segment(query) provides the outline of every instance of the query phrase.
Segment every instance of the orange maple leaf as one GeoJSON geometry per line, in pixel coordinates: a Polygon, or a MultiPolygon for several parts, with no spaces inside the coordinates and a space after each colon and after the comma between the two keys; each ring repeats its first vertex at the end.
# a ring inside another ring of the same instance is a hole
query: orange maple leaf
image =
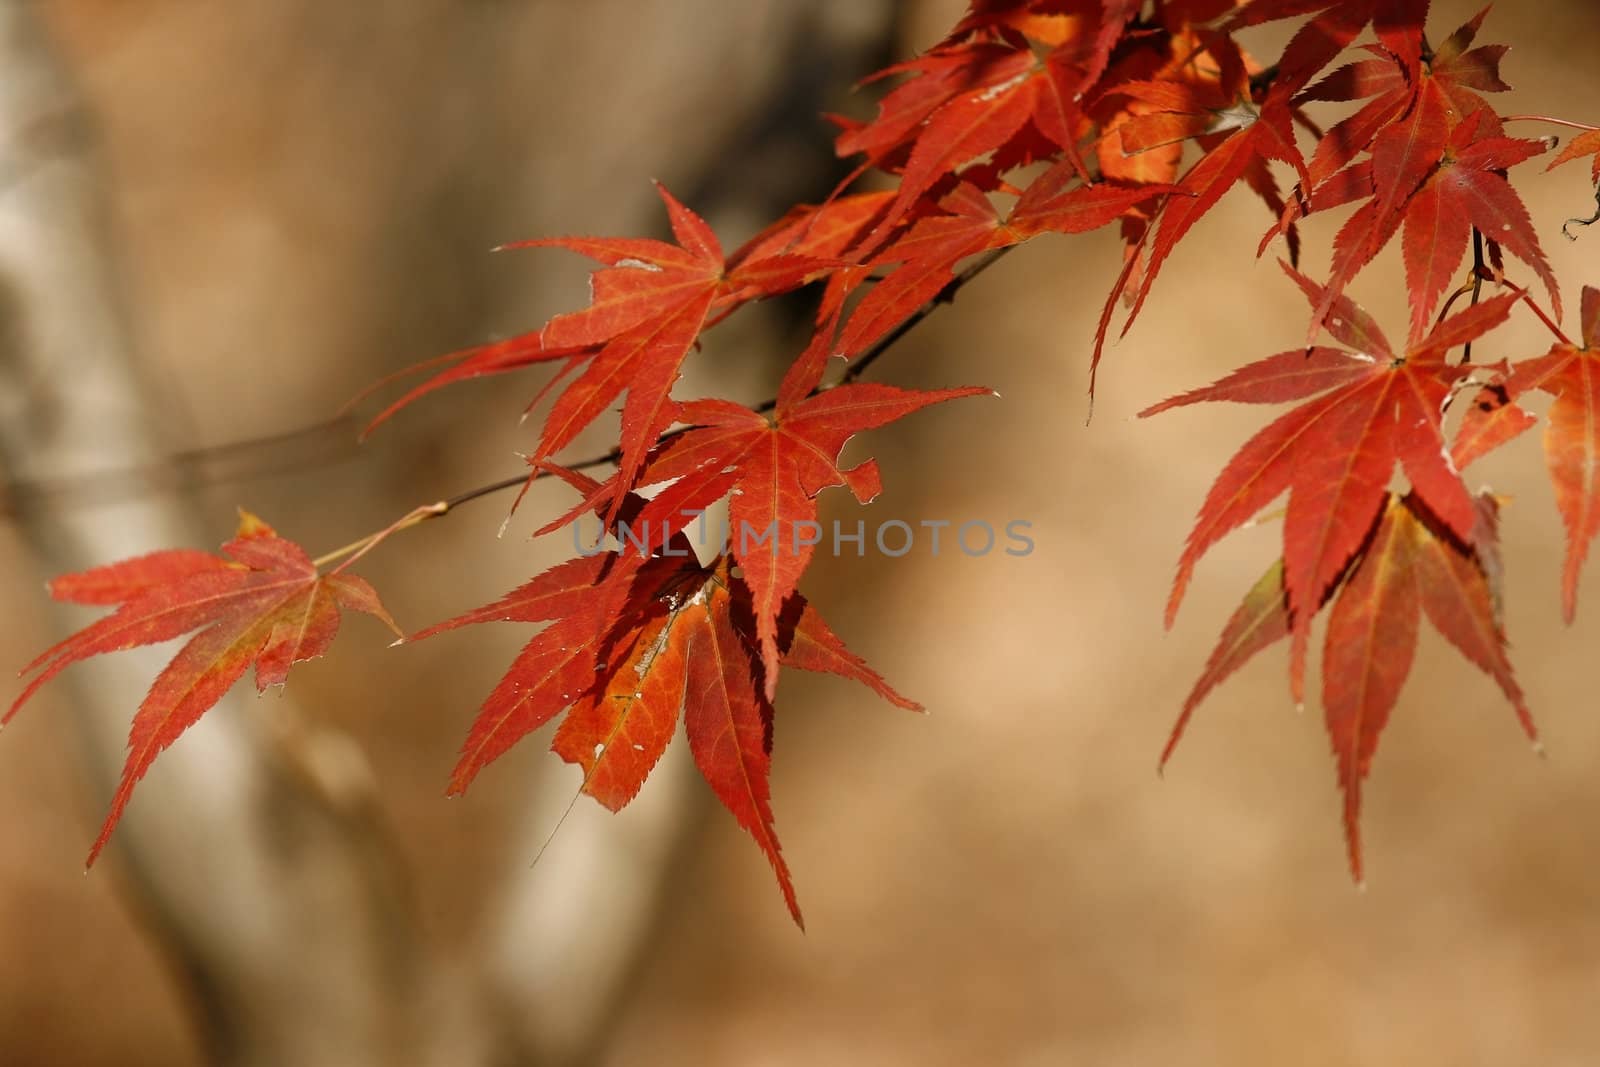
{"type": "Polygon", "coordinates": [[[39,671],[0,721],[8,721],[32,695],[69,665],[95,655],[158,643],[200,629],[158,676],[135,715],[129,739],[130,750],[106,820],[87,858],[91,866],[111,835],[135,787],[157,757],[221,698],[254,663],[258,690],[285,683],[291,665],[323,655],[336,637],[342,609],[361,611],[379,618],[398,635],[402,633],[365,579],[336,571],[323,575],[303,549],[248,512],[242,512],[238,531],[219,556],[192,550],[163,551],[55,579],[48,588],[57,600],[96,605],[118,605],[115,611],[47,650],[23,669],[23,674],[39,671]]]}

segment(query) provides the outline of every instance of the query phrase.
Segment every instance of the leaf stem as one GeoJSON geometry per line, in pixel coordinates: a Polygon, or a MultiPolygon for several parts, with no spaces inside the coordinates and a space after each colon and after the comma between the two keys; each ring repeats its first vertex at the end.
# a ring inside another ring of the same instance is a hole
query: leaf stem
{"type": "Polygon", "coordinates": [[[1456,300],[1474,291],[1474,282],[1468,281],[1461,285],[1449,295],[1436,315],[1434,324],[1435,328],[1447,318],[1456,300]]]}
{"type": "Polygon", "coordinates": [[[1573,342],[1539,305],[1531,296],[1526,288],[1519,286],[1507,279],[1501,278],[1498,282],[1517,294],[1523,303],[1527,305],[1561,344],[1576,347],[1573,342]]]}
{"type": "MultiPolygon", "coordinates": [[[[1483,238],[1480,230],[1474,225],[1472,233],[1473,265],[1471,287],[1471,298],[1469,307],[1478,305],[1480,301],[1484,269],[1484,251],[1483,238]]],[[[1462,364],[1471,363],[1472,341],[1468,340],[1463,347],[1462,364]]]]}
{"type": "Polygon", "coordinates": [[[1540,122],[1588,132],[1600,130],[1600,126],[1596,126],[1574,121],[1540,115],[1516,115],[1501,118],[1502,123],[1520,121],[1540,122]]]}
{"type": "Polygon", "coordinates": [[[419,506],[383,529],[317,558],[312,564],[319,569],[339,559],[345,560],[331,573],[337,573],[344,570],[393,534],[448,512],[452,505],[449,501],[441,501],[419,506]]]}

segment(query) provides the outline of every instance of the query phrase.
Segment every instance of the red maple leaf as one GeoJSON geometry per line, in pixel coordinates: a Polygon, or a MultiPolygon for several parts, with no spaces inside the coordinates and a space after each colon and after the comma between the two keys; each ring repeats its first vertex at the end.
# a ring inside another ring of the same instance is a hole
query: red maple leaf
{"type": "Polygon", "coordinates": [[[783,254],[804,256],[829,261],[840,257],[880,224],[885,213],[897,194],[891,190],[882,190],[838,197],[820,205],[802,205],[790,210],[782,218],[753,237],[727,259],[731,269],[741,264],[783,254]]]}
{"type": "MultiPolygon", "coordinates": [[[[1513,404],[1516,399],[1534,388],[1555,396],[1548,415],[1544,437],[1544,448],[1548,471],[1567,534],[1568,543],[1562,582],[1563,613],[1569,624],[1575,617],[1579,577],[1591,543],[1600,530],[1600,289],[1585,286],[1582,296],[1582,346],[1558,342],[1547,355],[1515,364],[1504,385],[1507,402],[1500,420],[1532,421],[1513,404]]],[[[1490,412],[1479,417],[1486,422],[1490,412]]]]}
{"type": "Polygon", "coordinates": [[[583,347],[556,349],[545,348],[538,330],[432,359],[384,378],[366,390],[351,403],[358,402],[367,395],[398,379],[448,363],[446,368],[410,389],[371,420],[361,432],[364,438],[399,412],[427,395],[452,384],[506,373],[546,362],[563,361],[563,366],[529,406],[536,406],[545,393],[593,355],[592,349],[583,347]]]}
{"type": "Polygon", "coordinates": [[[1078,186],[1076,169],[1062,163],[1038,176],[1019,197],[1009,213],[1002,218],[984,191],[964,182],[939,201],[940,213],[921,217],[873,258],[869,266],[898,265],[876,284],[850,316],[833,351],[849,359],[864,352],[936,297],[955,279],[955,269],[964,258],[986,251],[1014,246],[1045,232],[1071,234],[1088,232],[1114,222],[1137,205],[1170,191],[1170,186],[1152,185],[1131,186],[1111,183],[1078,186]]]}
{"type": "MultiPolygon", "coordinates": [[[[1489,563],[1495,544],[1492,498],[1480,498],[1476,541],[1463,543],[1412,494],[1402,497],[1386,494],[1374,522],[1365,535],[1360,555],[1336,591],[1330,587],[1321,601],[1334,600],[1325,638],[1322,696],[1326,724],[1337,765],[1338,782],[1345,798],[1343,820],[1352,875],[1358,882],[1364,877],[1359,822],[1362,788],[1381,735],[1414,659],[1420,616],[1425,613],[1438,631],[1500,686],[1528,737],[1537,742],[1536,729],[1509,661],[1489,563]]],[[[1182,710],[1160,761],[1166,763],[1197,706],[1213,689],[1257,654],[1292,632],[1294,615],[1284,586],[1285,562],[1279,559],[1265,574],[1235,611],[1182,710]]]]}
{"type": "MultiPolygon", "coordinates": [[[[1505,179],[1504,170],[1548,149],[1543,142],[1505,138],[1498,116],[1476,92],[1506,90],[1497,70],[1504,47],[1470,48],[1486,11],[1455,31],[1431,57],[1421,51],[1421,24],[1395,20],[1396,32],[1376,52],[1380,58],[1343,67],[1296,100],[1375,98],[1328,132],[1321,140],[1303,183],[1314,211],[1364,199],[1337,234],[1327,296],[1314,312],[1309,335],[1314,336],[1332,301],[1404,224],[1408,288],[1412,301],[1412,338],[1420,336],[1463,256],[1474,226],[1490,243],[1491,258],[1503,246],[1532,267],[1545,283],[1558,319],[1561,313],[1560,296],[1525,207],[1505,179]],[[1370,148],[1371,159],[1346,167],[1358,152],[1370,148]]],[[[1277,229],[1281,233],[1304,209],[1297,201],[1287,208],[1277,229]]]]}
{"type": "Polygon", "coordinates": [[[1490,8],[1486,6],[1472,18],[1452,32],[1430,57],[1424,57],[1430,76],[1439,81],[1464,116],[1488,106],[1478,92],[1508,92],[1511,88],[1500,76],[1500,63],[1509,48],[1504,45],[1472,46],[1490,8]]]}
{"type": "Polygon", "coordinates": [[[903,155],[930,117],[963,91],[975,90],[980,94],[1029,70],[1033,60],[1027,50],[994,41],[987,31],[976,41],[969,30],[914,59],[885,68],[866,80],[865,84],[904,74],[909,76],[880,100],[877,114],[871,122],[848,125],[836,140],[836,152],[842,157],[863,154],[869,166],[884,166],[899,153],[903,155]]]}
{"type": "MultiPolygon", "coordinates": [[[[743,582],[749,586],[769,701],[775,694],[780,660],[779,619],[811,559],[820,534],[816,497],[824,488],[847,486],[861,503],[871,502],[882,489],[877,463],[869,459],[850,469],[840,468],[837,459],[846,441],[861,431],[882,427],[932,404],[991,392],[975,387],[916,392],[879,384],[853,383],[816,391],[826,364],[815,345],[786,373],[772,417],[726,400],[698,400],[677,405],[677,419],[694,426],[664,441],[651,455],[637,482],[642,486],[673,482],[642,507],[634,535],[644,545],[661,545],[712,504],[731,493],[728,547],[743,569],[743,582]]],[[[583,503],[539,532],[555,530],[617,491],[615,476],[583,503]]]]}
{"type": "Polygon", "coordinates": [[[238,532],[218,556],[194,550],[164,551],[56,578],[48,588],[57,600],[96,605],[117,605],[117,609],[46,651],[25,667],[22,673],[39,672],[0,721],[8,721],[39,688],[73,663],[95,655],[159,643],[200,629],[159,675],[133,718],[126,762],[106,820],[87,858],[91,866],[114,830],[134,788],[159,754],[220,700],[253,662],[258,690],[285,683],[291,665],[323,655],[336,637],[342,609],[367,612],[401,633],[366,580],[336,570],[322,575],[302,548],[243,511],[238,532]]]}
{"type": "Polygon", "coordinates": [[[1470,47],[1488,12],[1487,8],[1451,34],[1429,58],[1420,53],[1421,22],[1412,29],[1401,28],[1390,39],[1394,47],[1368,46],[1374,57],[1343,66],[1297,96],[1295,102],[1369,100],[1358,111],[1337,123],[1320,140],[1309,166],[1310,192],[1372,145],[1379,132],[1402,116],[1415,104],[1422,90],[1424,66],[1427,83],[1440,93],[1449,106],[1444,115],[1449,126],[1481,110],[1494,115],[1478,92],[1502,92],[1511,88],[1499,77],[1499,64],[1507,48],[1497,45],[1470,47]]]}
{"type": "Polygon", "coordinates": [[[1289,615],[1283,584],[1283,562],[1281,558],[1274,562],[1248,593],[1228,621],[1199,678],[1187,698],[1159,759],[1159,767],[1164,768],[1180,741],[1194,712],[1207,696],[1260,651],[1289,635],[1289,615]]]}
{"type": "Polygon", "coordinates": [[[986,155],[999,154],[1033,120],[1083,175],[1088,175],[1075,146],[1084,120],[1077,99],[1082,87],[1082,74],[1069,62],[1069,52],[1054,49],[1042,63],[1028,47],[1016,47],[986,66],[985,78],[936,109],[916,133],[889,216],[893,220],[908,211],[915,200],[947,174],[958,174],[962,167],[986,155]]]}
{"type": "MultiPolygon", "coordinates": [[[[523,649],[481,707],[451,779],[450,794],[463,793],[477,773],[527,734],[568,711],[552,742],[552,751],[585,770],[581,790],[615,812],[631,801],[667,747],[681,714],[694,761],[718,798],[767,855],[794,920],[803,923],[793,886],[774,831],[768,784],[773,707],[760,682],[750,591],[724,555],[703,568],[680,532],[664,538],[660,553],[603,552],[559,564],[499,600],[420,632],[414,640],[466,625],[489,621],[550,622],[523,649]]],[[[776,644],[783,664],[860,681],[899,707],[920,711],[845,647],[803,597],[795,593],[776,622],[776,644]]],[[[587,496],[584,505],[605,514],[614,487],[551,467],[587,496]]],[[[644,502],[630,495],[621,512],[623,523],[633,522],[644,502]]]]}
{"type": "Polygon", "coordinates": [[[1546,169],[1551,170],[1557,167],[1593,155],[1592,163],[1591,180],[1600,185],[1600,129],[1583,131],[1571,139],[1546,169]]]}
{"type": "Polygon", "coordinates": [[[1390,498],[1368,548],[1340,593],[1330,613],[1323,663],[1323,705],[1345,798],[1344,819],[1352,873],[1358,881],[1363,877],[1359,822],[1362,783],[1414,657],[1420,608],[1451,643],[1495,680],[1513,706],[1530,741],[1538,738],[1521,690],[1514,679],[1487,574],[1478,556],[1439,524],[1415,497],[1390,498]]]}
{"type": "Polygon", "coordinates": [[[885,221],[899,223],[923,195],[963,176],[987,190],[997,186],[968,167],[987,156],[1003,164],[985,169],[991,175],[1040,158],[1059,159],[1085,182],[1091,177],[1078,145],[1092,127],[1082,108],[1142,4],[1136,0],[1071,0],[1044,4],[984,4],[976,6],[950,37],[921,57],[881,72],[879,76],[905,74],[911,77],[884,97],[873,122],[849,125],[836,143],[840,155],[864,154],[867,162],[846,181],[853,181],[868,165],[899,172],[900,185],[885,221]]]}
{"type": "MultiPolygon", "coordinates": [[[[1518,295],[1506,293],[1454,315],[1402,352],[1396,352],[1369,316],[1345,297],[1334,298],[1327,329],[1352,349],[1320,348],[1287,351],[1242,368],[1213,385],[1187,393],[1143,411],[1142,416],[1201,401],[1222,400],[1250,403],[1307,401],[1261,430],[1234,455],[1208,493],[1182,555],[1166,613],[1171,626],[1196,562],[1221,537],[1249,521],[1286,489],[1290,494],[1284,529],[1285,585],[1292,622],[1291,689],[1297,702],[1302,699],[1305,660],[1312,616],[1372,527],[1396,465],[1405,472],[1420,499],[1462,542],[1470,542],[1478,518],[1471,497],[1447,454],[1441,426],[1444,401],[1470,368],[1445,363],[1445,353],[1504,321],[1518,295]]],[[[1283,264],[1315,307],[1325,298],[1325,289],[1283,264]]]]}
{"type": "Polygon", "coordinates": [[[1451,447],[1452,462],[1459,471],[1519,436],[1538,422],[1537,417],[1510,400],[1505,382],[1510,370],[1504,363],[1491,368],[1491,379],[1480,388],[1463,418],[1451,447]]]}
{"type": "Polygon", "coordinates": [[[1439,164],[1413,196],[1405,212],[1403,247],[1412,312],[1411,335],[1414,339],[1425,333],[1439,300],[1465,256],[1473,227],[1532,267],[1546,285],[1558,315],[1561,307],[1558,286],[1540,247],[1528,210],[1505,177],[1504,170],[1548,150],[1545,142],[1493,136],[1477,137],[1482,111],[1457,127],[1439,164]]]}
{"type": "Polygon", "coordinates": [[[670,393],[682,363],[714,311],[726,311],[748,300],[787,292],[827,273],[838,264],[817,257],[781,252],[745,257],[730,269],[715,235],[706,223],[658,184],[678,244],[648,239],[568,237],[516,242],[506,248],[560,247],[586,255],[607,266],[592,276],[592,300],[586,309],[553,317],[540,334],[541,344],[550,351],[586,350],[590,354],[587,366],[557,399],[546,421],[532,461],[537,465],[559,452],[626,390],[621,426],[622,482],[631,485],[646,452],[672,420],[670,393]]]}
{"type": "MultiPolygon", "coordinates": [[[[1280,83],[1292,91],[1304,86],[1354,40],[1372,17],[1374,6],[1386,0],[1251,0],[1226,20],[1222,28],[1228,35],[1250,27],[1301,15],[1315,15],[1298,29],[1286,46],[1278,65],[1280,83]]],[[[1425,9],[1427,0],[1420,0],[1425,9]]]]}
{"type": "Polygon", "coordinates": [[[1308,336],[1315,336],[1336,299],[1362,268],[1371,261],[1398,230],[1413,196],[1443,158],[1451,137],[1450,104],[1440,89],[1431,80],[1423,82],[1409,112],[1399,120],[1384,125],[1372,141],[1370,176],[1372,193],[1341,228],[1334,241],[1333,267],[1323,300],[1314,310],[1308,336]]]}
{"type": "Polygon", "coordinates": [[[1274,159],[1304,172],[1304,163],[1294,141],[1288,90],[1275,84],[1262,101],[1256,102],[1245,62],[1235,47],[1218,46],[1220,69],[1216,82],[1145,81],[1119,84],[1109,91],[1141,103],[1146,113],[1127,120],[1118,129],[1126,151],[1155,148],[1179,138],[1203,135],[1205,153],[1176,183],[1174,194],[1163,201],[1150,226],[1141,233],[1103,308],[1097,328],[1091,366],[1091,391],[1117,301],[1127,296],[1132,302],[1122,333],[1126,334],[1139,314],[1162,266],[1186,234],[1240,180],[1260,191],[1274,208],[1281,209],[1266,162],[1274,159]]]}
{"type": "MultiPolygon", "coordinates": [[[[885,190],[843,197],[820,206],[798,206],[727,257],[726,271],[737,272],[742,265],[764,263],[781,271],[808,261],[831,262],[872,230],[895,195],[885,190]]],[[[431,393],[452,384],[505,373],[548,362],[561,361],[561,367],[527,407],[536,408],[546,394],[597,354],[598,345],[572,345],[550,349],[543,341],[543,330],[537,330],[434,358],[380,380],[357,397],[357,401],[395,380],[445,364],[449,365],[402,395],[367,423],[362,436],[368,435],[403,409],[431,393]]],[[[737,306],[730,303],[721,310],[723,317],[737,306]]]]}

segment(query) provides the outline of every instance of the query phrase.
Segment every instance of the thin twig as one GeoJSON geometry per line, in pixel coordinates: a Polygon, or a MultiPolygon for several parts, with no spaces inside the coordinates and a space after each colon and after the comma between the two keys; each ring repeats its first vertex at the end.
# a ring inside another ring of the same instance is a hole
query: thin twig
{"type": "MultiPolygon", "coordinates": [[[[845,373],[835,385],[842,385],[855,381],[880,357],[942,304],[952,303],[958,292],[1017,246],[1009,246],[989,251],[959,273],[930,301],[851,364],[845,373]]],[[[813,390],[813,394],[824,391],[828,386],[813,390]]]]}
{"type": "MultiPolygon", "coordinates": [[[[1474,225],[1472,233],[1473,263],[1471,297],[1469,307],[1477,306],[1480,302],[1484,268],[1484,251],[1483,238],[1480,230],[1474,225]]],[[[1467,364],[1471,362],[1472,348],[1473,341],[1469,340],[1464,345],[1462,363],[1467,364]]]]}
{"type": "Polygon", "coordinates": [[[347,461],[355,454],[353,418],[346,415],[296,430],[173,453],[157,461],[38,481],[22,479],[0,483],[0,517],[13,516],[29,506],[48,501],[54,507],[98,505],[155,490],[177,490],[287,473],[298,469],[347,461]]]}
{"type": "Polygon", "coordinates": [[[1516,115],[1507,117],[1502,117],[1501,122],[1528,121],[1545,123],[1588,132],[1599,131],[1600,127],[1579,122],[1539,115],[1516,115]]]}

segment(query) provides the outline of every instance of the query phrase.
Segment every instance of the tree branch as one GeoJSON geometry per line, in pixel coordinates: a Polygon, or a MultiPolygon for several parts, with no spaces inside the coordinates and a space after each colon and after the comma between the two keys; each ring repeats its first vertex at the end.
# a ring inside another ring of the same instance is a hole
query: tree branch
{"type": "MultiPolygon", "coordinates": [[[[515,488],[527,488],[534,483],[552,476],[548,470],[538,469],[466,490],[452,497],[416,507],[387,527],[318,557],[314,562],[321,567],[342,559],[341,570],[394,534],[449,514],[461,505],[515,488]]],[[[1016,246],[987,251],[954,277],[941,292],[855,360],[837,381],[816,387],[807,396],[814,396],[855,381],[895,345],[942,305],[952,303],[958,293],[1016,246]]],[[[618,463],[622,457],[621,448],[612,448],[606,452],[563,464],[568,469],[581,470],[618,463]]],[[[698,427],[685,425],[667,431],[658,438],[658,444],[698,427]]],[[[770,397],[751,409],[765,414],[777,408],[777,397],[770,397]]]]}

